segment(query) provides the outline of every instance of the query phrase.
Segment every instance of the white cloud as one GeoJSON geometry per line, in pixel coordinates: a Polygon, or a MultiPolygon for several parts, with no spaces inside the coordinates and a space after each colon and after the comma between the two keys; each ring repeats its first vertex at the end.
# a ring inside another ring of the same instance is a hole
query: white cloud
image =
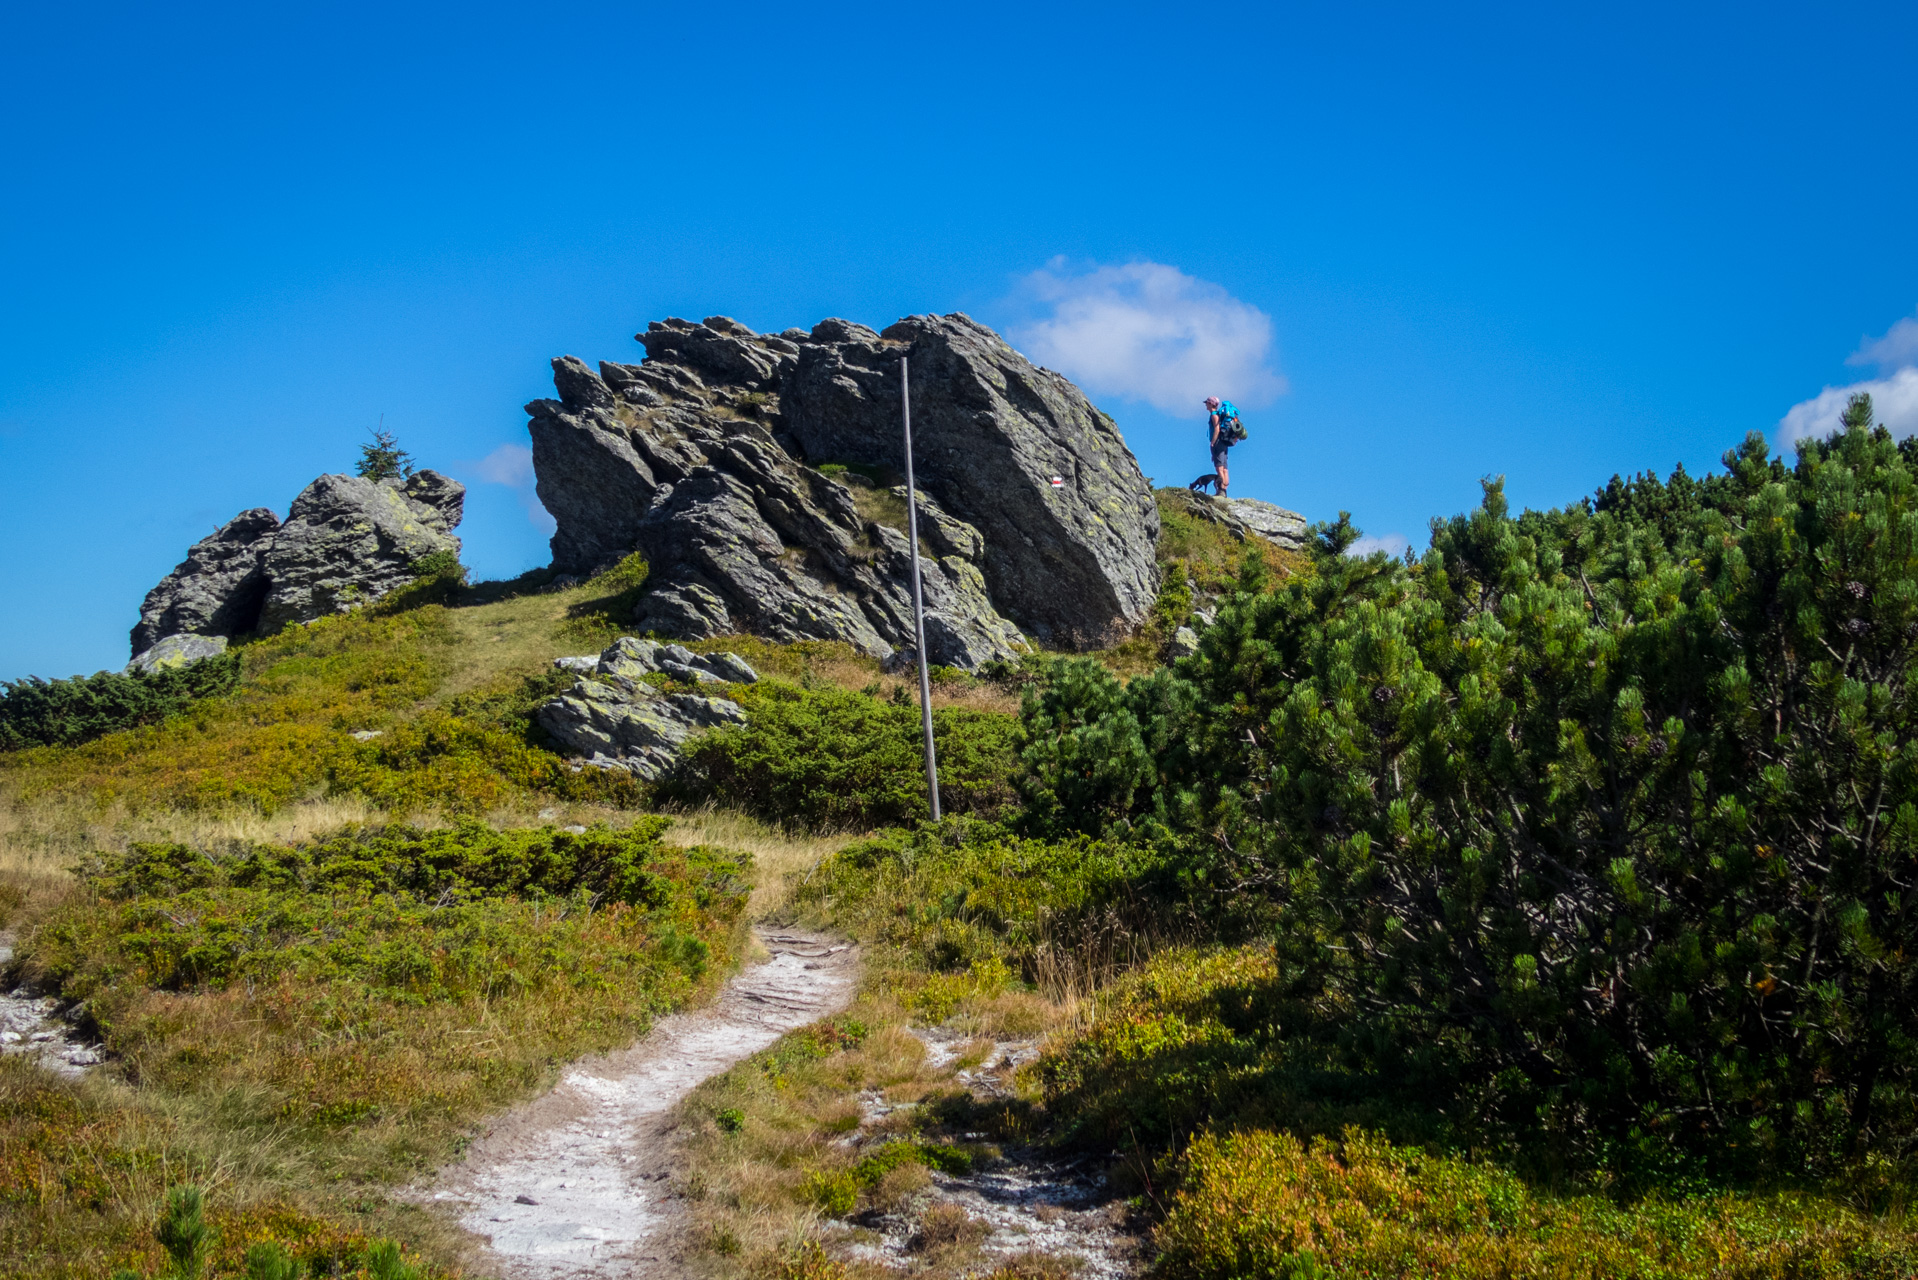
{"type": "Polygon", "coordinates": [[[1142,401],[1170,414],[1196,414],[1204,396],[1215,394],[1249,407],[1267,403],[1287,391],[1287,380],[1270,366],[1273,329],[1269,315],[1231,296],[1222,286],[1189,276],[1172,266],[1147,261],[1075,271],[1060,257],[1022,281],[1029,297],[1050,307],[1051,316],[1013,329],[1014,338],[1033,358],[1068,375],[1092,393],[1142,401]]]}
{"type": "Polygon", "coordinates": [[[1364,557],[1376,552],[1384,552],[1394,557],[1402,557],[1410,545],[1409,539],[1404,535],[1395,532],[1379,536],[1365,535],[1355,540],[1347,550],[1346,555],[1353,557],[1364,557]]]}
{"type": "Polygon", "coordinates": [[[1874,365],[1882,369],[1896,369],[1918,366],[1918,317],[1907,317],[1898,321],[1880,338],[1863,340],[1859,350],[1847,359],[1847,364],[1855,366],[1874,365]]]}
{"type": "Polygon", "coordinates": [[[548,535],[554,532],[557,524],[539,501],[535,489],[536,478],[530,448],[521,444],[502,444],[483,458],[463,464],[479,480],[509,487],[516,491],[531,523],[548,535]]]}
{"type": "Polygon", "coordinates": [[[535,479],[531,449],[526,446],[515,444],[503,444],[484,458],[471,464],[475,473],[483,480],[516,488],[530,487],[535,479]]]}
{"type": "Polygon", "coordinates": [[[1846,363],[1879,366],[1881,377],[1839,387],[1826,386],[1818,395],[1793,406],[1780,421],[1777,442],[1781,450],[1803,439],[1825,437],[1840,429],[1842,413],[1853,394],[1868,394],[1872,397],[1875,421],[1900,438],[1918,434],[1918,318],[1907,317],[1895,323],[1881,338],[1865,340],[1846,363]]]}

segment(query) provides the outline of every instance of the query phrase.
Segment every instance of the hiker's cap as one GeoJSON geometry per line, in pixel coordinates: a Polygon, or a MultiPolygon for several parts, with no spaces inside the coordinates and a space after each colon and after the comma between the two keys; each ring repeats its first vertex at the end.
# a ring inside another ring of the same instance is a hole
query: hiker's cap
{"type": "Polygon", "coordinates": [[[1219,406],[1221,402],[1220,398],[1216,396],[1207,396],[1203,402],[1207,408],[1215,408],[1219,406]]]}

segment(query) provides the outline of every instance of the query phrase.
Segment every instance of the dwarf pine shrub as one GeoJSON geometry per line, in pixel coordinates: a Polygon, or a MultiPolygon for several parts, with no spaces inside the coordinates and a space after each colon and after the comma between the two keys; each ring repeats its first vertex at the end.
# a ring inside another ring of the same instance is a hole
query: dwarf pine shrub
{"type": "Polygon", "coordinates": [[[1918,651],[1918,446],[1858,426],[1781,464],[1753,436],[1715,477],[1617,480],[1585,504],[1512,517],[1496,482],[1473,514],[1438,523],[1421,563],[1322,554],[1315,570],[1268,589],[1255,564],[1192,658],[1125,686],[1084,665],[1028,701],[1025,759],[1035,821],[1058,830],[1129,830],[1153,840],[1219,920],[1272,931],[1290,1035],[1323,1035],[1344,1070],[1442,1110],[1463,1142],[1528,1147],[1543,1161],[1657,1175],[1804,1173],[1910,1151],[1918,1122],[1918,712],[1912,677],[1918,651]]]}
{"type": "Polygon", "coordinates": [[[62,746],[83,743],[122,729],[159,722],[199,700],[229,694],[239,685],[241,655],[234,651],[159,671],[107,672],[61,680],[46,680],[30,677],[17,681],[0,681],[0,752],[33,746],[62,746]]]}

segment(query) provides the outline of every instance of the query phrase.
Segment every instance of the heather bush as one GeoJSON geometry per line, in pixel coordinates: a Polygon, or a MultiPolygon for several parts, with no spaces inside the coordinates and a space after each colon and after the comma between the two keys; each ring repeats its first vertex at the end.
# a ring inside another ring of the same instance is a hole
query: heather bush
{"type": "Polygon", "coordinates": [[[669,820],[654,817],[623,829],[497,831],[475,822],[437,831],[392,827],[352,830],[296,846],[139,844],[123,854],[100,855],[78,869],[84,888],[27,931],[20,946],[26,975],[67,1000],[79,1002],[123,1072],[150,1087],[186,1095],[243,1086],[232,1105],[253,1120],[313,1131],[366,1130],[361,1160],[374,1166],[533,1084],[554,1058],[630,1042],[653,1015],[678,1005],[732,956],[750,859],[710,847],[678,848],[661,841],[669,820]]]}

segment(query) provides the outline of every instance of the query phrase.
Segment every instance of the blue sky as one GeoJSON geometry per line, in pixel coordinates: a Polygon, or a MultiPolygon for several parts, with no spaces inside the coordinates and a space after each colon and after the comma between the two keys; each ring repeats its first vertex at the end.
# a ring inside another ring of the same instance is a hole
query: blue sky
{"type": "Polygon", "coordinates": [[[1750,429],[1782,439],[1813,429],[1851,383],[1872,382],[1902,432],[1917,428],[1918,301],[1912,66],[1918,62],[1918,9],[1911,5],[1781,6],[548,5],[388,5],[11,6],[0,24],[0,679],[118,667],[141,595],[202,535],[246,506],[284,507],[315,474],[346,469],[381,418],[420,459],[470,482],[465,559],[485,577],[545,562],[544,534],[514,473],[527,400],[547,393],[551,355],[637,359],[631,335],[652,318],[728,314],[767,331],[840,315],[880,326],[907,312],[965,310],[1089,385],[1161,484],[1205,470],[1194,380],[1211,380],[1248,410],[1233,491],[1422,543],[1427,519],[1471,507],[1481,475],[1502,472],[1519,503],[1562,504],[1624,470],[1708,467],[1750,429]]]}

